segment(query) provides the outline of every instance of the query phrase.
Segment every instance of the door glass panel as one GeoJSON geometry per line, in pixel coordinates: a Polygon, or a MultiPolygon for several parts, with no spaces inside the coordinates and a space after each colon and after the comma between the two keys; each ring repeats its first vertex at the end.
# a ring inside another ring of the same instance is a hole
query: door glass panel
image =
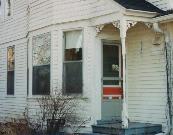
{"type": "Polygon", "coordinates": [[[119,77],[119,47],[114,45],[103,45],[103,85],[119,85],[119,80],[114,79],[119,77]],[[104,79],[104,78],[108,78],[109,79],[104,79]]]}

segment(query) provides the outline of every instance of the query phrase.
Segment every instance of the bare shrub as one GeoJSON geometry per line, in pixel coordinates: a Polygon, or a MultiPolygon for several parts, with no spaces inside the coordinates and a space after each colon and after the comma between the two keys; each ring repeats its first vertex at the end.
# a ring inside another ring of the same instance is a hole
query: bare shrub
{"type": "Polygon", "coordinates": [[[30,118],[28,114],[28,109],[25,113],[25,119],[26,119],[29,126],[32,130],[32,134],[39,133],[40,133],[43,135],[47,135],[47,134],[51,135],[55,134],[54,135],[59,132],[66,127],[70,128],[71,130],[71,132],[78,132],[80,128],[84,126],[89,120],[90,119],[85,120],[78,114],[78,110],[80,107],[80,101],[84,101],[87,99],[82,98],[79,96],[72,96],[64,95],[58,92],[56,92],[52,95],[43,96],[35,100],[38,102],[39,108],[36,113],[36,115],[34,118],[30,118]]]}

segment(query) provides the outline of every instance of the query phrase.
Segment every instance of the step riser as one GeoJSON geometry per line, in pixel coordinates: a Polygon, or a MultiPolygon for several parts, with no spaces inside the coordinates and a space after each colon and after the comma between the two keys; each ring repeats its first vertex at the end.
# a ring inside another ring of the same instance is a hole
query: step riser
{"type": "Polygon", "coordinates": [[[93,127],[93,133],[109,134],[114,135],[154,135],[162,132],[161,129],[161,127],[150,128],[138,129],[129,129],[125,130],[115,129],[108,129],[93,127]]]}
{"type": "Polygon", "coordinates": [[[138,125],[132,124],[134,126],[132,126],[127,129],[125,129],[121,128],[120,124],[117,124],[117,123],[113,125],[109,124],[106,124],[100,125],[100,122],[99,125],[93,125],[92,128],[93,129],[93,133],[97,133],[111,135],[156,135],[154,134],[162,133],[162,127],[161,125],[157,125],[151,124],[150,125],[146,124],[147,125],[138,123],[136,124],[138,125]]]}

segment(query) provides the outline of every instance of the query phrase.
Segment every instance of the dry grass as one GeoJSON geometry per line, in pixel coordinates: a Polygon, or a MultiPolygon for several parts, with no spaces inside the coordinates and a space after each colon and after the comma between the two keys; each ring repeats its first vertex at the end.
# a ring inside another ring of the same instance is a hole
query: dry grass
{"type": "Polygon", "coordinates": [[[30,132],[30,130],[28,126],[27,121],[23,120],[13,120],[15,119],[11,120],[11,122],[1,123],[0,124],[0,135],[31,135],[30,132]]]}

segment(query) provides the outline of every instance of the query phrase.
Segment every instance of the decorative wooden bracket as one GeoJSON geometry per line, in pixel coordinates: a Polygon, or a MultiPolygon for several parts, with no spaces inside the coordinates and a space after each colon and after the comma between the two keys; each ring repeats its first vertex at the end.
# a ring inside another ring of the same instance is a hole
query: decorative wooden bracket
{"type": "Polygon", "coordinates": [[[101,32],[105,25],[97,25],[96,28],[97,35],[101,32]]]}
{"type": "Polygon", "coordinates": [[[119,29],[120,29],[120,21],[117,21],[112,23],[114,26],[115,27],[119,29]]]}
{"type": "Polygon", "coordinates": [[[127,30],[131,28],[132,27],[133,27],[138,23],[135,21],[127,21],[127,30]]]}
{"type": "MultiPolygon", "coordinates": [[[[127,30],[136,25],[138,23],[135,21],[126,21],[126,30],[127,30]]],[[[121,21],[119,20],[117,21],[112,23],[114,26],[115,27],[119,29],[121,28],[121,21]]]]}
{"type": "Polygon", "coordinates": [[[154,26],[153,25],[152,23],[145,22],[144,24],[150,29],[154,26]]]}

